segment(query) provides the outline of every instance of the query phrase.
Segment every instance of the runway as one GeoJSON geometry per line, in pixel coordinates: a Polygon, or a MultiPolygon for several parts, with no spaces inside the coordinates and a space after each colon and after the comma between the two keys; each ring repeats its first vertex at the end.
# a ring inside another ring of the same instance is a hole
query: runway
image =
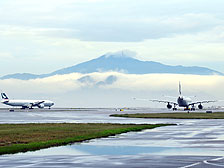
{"type": "Polygon", "coordinates": [[[0,166],[3,167],[157,167],[181,167],[185,168],[190,167],[194,168],[205,167],[224,167],[224,120],[196,120],[160,119],[141,119],[123,118],[109,117],[109,115],[114,113],[163,112],[168,111],[165,109],[149,109],[145,108],[137,109],[130,109],[123,112],[119,112],[112,109],[62,109],[44,110],[22,111],[9,112],[4,110],[0,110],[1,118],[0,123],[4,123],[51,122],[60,122],[81,123],[89,122],[112,123],[177,123],[176,126],[161,127],[151,130],[147,130],[140,132],[132,132],[119,135],[112,137],[97,139],[81,143],[59,147],[56,147],[33,152],[22,153],[13,155],[5,155],[0,157],[0,166]]]}

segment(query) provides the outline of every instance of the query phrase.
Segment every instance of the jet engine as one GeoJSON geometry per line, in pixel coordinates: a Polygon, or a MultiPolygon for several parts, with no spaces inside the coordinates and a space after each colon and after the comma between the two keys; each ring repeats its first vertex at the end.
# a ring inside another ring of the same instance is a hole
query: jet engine
{"type": "Polygon", "coordinates": [[[40,108],[44,108],[44,104],[42,103],[37,106],[40,108]]]}
{"type": "Polygon", "coordinates": [[[198,106],[199,109],[203,109],[203,107],[200,103],[198,106]]]}
{"type": "Polygon", "coordinates": [[[173,106],[168,103],[167,106],[168,109],[171,109],[172,107],[173,106]]]}

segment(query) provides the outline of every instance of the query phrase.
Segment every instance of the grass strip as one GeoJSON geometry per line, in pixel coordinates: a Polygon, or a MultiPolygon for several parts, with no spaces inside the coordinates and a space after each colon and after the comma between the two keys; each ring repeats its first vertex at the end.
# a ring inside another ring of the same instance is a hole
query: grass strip
{"type": "Polygon", "coordinates": [[[109,116],[114,117],[119,117],[136,118],[160,118],[177,119],[224,119],[224,112],[205,113],[201,113],[195,112],[187,113],[188,112],[184,113],[145,113],[127,114],[113,114],[109,116]]]}
{"type": "Polygon", "coordinates": [[[140,131],[146,129],[152,129],[157,127],[171,125],[169,124],[124,124],[90,123],[79,123],[81,124],[73,123],[48,123],[44,124],[0,124],[0,155],[7,154],[12,154],[16,153],[21,152],[33,151],[50,147],[70,144],[76,142],[80,142],[91,139],[111,136],[132,131],[140,131]]]}

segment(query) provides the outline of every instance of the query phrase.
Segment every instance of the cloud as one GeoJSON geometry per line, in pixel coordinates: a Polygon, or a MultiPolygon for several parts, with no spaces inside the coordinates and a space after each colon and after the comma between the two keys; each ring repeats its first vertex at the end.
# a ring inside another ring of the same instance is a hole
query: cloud
{"type": "Polygon", "coordinates": [[[178,84],[180,80],[182,84],[183,94],[187,96],[197,96],[197,100],[211,100],[218,99],[223,100],[224,91],[221,89],[224,84],[224,76],[210,76],[188,75],[164,74],[152,74],[140,75],[126,74],[115,72],[108,72],[106,73],[99,73],[81,74],[77,73],[66,75],[59,75],[41,79],[37,79],[25,81],[12,79],[4,80],[0,80],[1,87],[11,98],[24,99],[50,99],[55,101],[57,107],[100,107],[139,106],[165,107],[163,104],[159,105],[154,103],[134,101],[130,98],[135,97],[153,99],[168,99],[161,96],[163,95],[178,96],[178,84]]]}
{"type": "Polygon", "coordinates": [[[14,36],[32,36],[37,38],[37,37],[41,36],[45,36],[55,38],[53,37],[62,38],[70,38],[72,34],[74,34],[79,31],[74,29],[60,28],[38,28],[22,26],[3,25],[2,25],[0,25],[0,35],[3,36],[9,36],[7,37],[14,36]]]}
{"type": "Polygon", "coordinates": [[[114,52],[109,52],[105,54],[105,57],[112,57],[110,56],[117,57],[130,57],[135,58],[137,54],[136,52],[129,50],[125,49],[127,50],[125,50],[114,52]]]}
{"type": "Polygon", "coordinates": [[[13,57],[12,56],[10,53],[6,52],[0,52],[0,58],[4,59],[8,59],[13,57]]]}
{"type": "Polygon", "coordinates": [[[194,65],[203,66],[222,71],[224,71],[223,64],[224,59],[223,38],[224,17],[223,12],[224,1],[218,0],[211,1],[209,0],[160,0],[156,1],[150,0],[112,0],[41,0],[37,1],[23,0],[4,0],[0,2],[1,9],[0,14],[0,56],[1,76],[13,73],[34,73],[38,74],[51,72],[58,69],[74,65],[100,56],[108,52],[112,52],[127,49],[134,51],[138,53],[137,58],[149,61],[157,61],[165,64],[190,66],[194,65]]]}
{"type": "MultiPolygon", "coordinates": [[[[206,3],[192,1],[181,1],[181,2],[170,0],[166,2],[160,0],[155,2],[146,0],[139,1],[133,0],[130,2],[126,0],[121,1],[87,0],[74,0],[76,1],[68,0],[65,1],[59,0],[54,1],[50,0],[30,1],[26,0],[22,0],[18,2],[14,0],[10,0],[1,4],[2,8],[0,12],[0,18],[1,24],[23,27],[30,27],[33,31],[48,29],[44,34],[59,37],[73,38],[85,41],[123,42],[133,42],[142,41],[146,39],[156,39],[173,36],[177,34],[189,34],[211,29],[217,26],[223,25],[222,14],[211,11],[210,7],[215,5],[215,1],[212,5],[208,0],[206,3]]],[[[219,12],[220,6],[215,6],[219,12]]]]}
{"type": "Polygon", "coordinates": [[[176,16],[155,16],[153,17],[149,16],[137,18],[128,18],[130,17],[125,18],[123,17],[119,18],[115,21],[106,20],[108,19],[102,20],[98,19],[93,22],[86,22],[82,24],[73,26],[80,30],[76,37],[81,40],[90,41],[96,41],[133,42],[142,41],[148,39],[157,39],[161,38],[170,37],[180,34],[192,34],[208,30],[220,25],[223,25],[223,20],[217,18],[211,14],[206,14],[200,13],[202,14],[192,13],[187,13],[182,15],[176,16]],[[88,28],[91,27],[91,29],[88,28]]]}
{"type": "MultiPolygon", "coordinates": [[[[39,74],[43,73],[47,73],[63,68],[96,58],[110,51],[117,51],[125,49],[135,51],[138,55],[132,54],[132,56],[141,60],[152,61],[157,61],[162,63],[171,65],[198,66],[203,66],[223,72],[224,71],[222,62],[224,61],[223,52],[224,54],[223,41],[223,27],[219,27],[206,31],[194,34],[179,35],[165,38],[145,40],[141,42],[135,42],[129,43],[121,42],[117,43],[111,42],[93,42],[81,41],[76,39],[58,38],[43,35],[47,30],[42,32],[32,31],[37,33],[29,33],[29,30],[23,29],[22,30],[18,29],[6,37],[3,35],[0,36],[0,49],[1,53],[0,58],[2,58],[1,67],[2,67],[1,76],[13,73],[22,73],[26,72],[39,74]]],[[[12,29],[8,29],[9,32],[12,29]]]]}
{"type": "Polygon", "coordinates": [[[104,86],[111,85],[117,81],[117,77],[113,75],[108,76],[104,81],[97,82],[96,86],[104,86]]]}

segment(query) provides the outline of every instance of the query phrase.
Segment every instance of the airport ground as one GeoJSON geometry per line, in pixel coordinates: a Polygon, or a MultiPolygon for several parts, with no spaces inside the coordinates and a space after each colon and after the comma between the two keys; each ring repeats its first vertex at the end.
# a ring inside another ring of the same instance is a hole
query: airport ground
{"type": "Polygon", "coordinates": [[[139,132],[130,132],[106,138],[95,139],[81,143],[45,149],[34,152],[21,153],[12,155],[6,155],[0,156],[0,166],[3,167],[157,167],[181,167],[185,168],[190,167],[194,168],[205,167],[224,167],[224,119],[218,119],[155,119],[131,118],[109,117],[109,115],[116,113],[151,113],[168,112],[167,109],[151,109],[143,108],[129,109],[119,112],[112,108],[110,109],[62,109],[40,110],[36,109],[30,110],[17,110],[10,112],[5,109],[0,109],[0,123],[76,123],[123,123],[146,124],[169,123],[178,124],[174,126],[161,127],[150,130],[146,130],[139,132]]]}
{"type": "Polygon", "coordinates": [[[207,111],[205,112],[188,112],[184,113],[182,112],[164,113],[145,113],[127,114],[113,114],[109,116],[113,117],[118,117],[135,118],[161,118],[178,119],[224,119],[224,112],[217,112],[207,111]]]}

